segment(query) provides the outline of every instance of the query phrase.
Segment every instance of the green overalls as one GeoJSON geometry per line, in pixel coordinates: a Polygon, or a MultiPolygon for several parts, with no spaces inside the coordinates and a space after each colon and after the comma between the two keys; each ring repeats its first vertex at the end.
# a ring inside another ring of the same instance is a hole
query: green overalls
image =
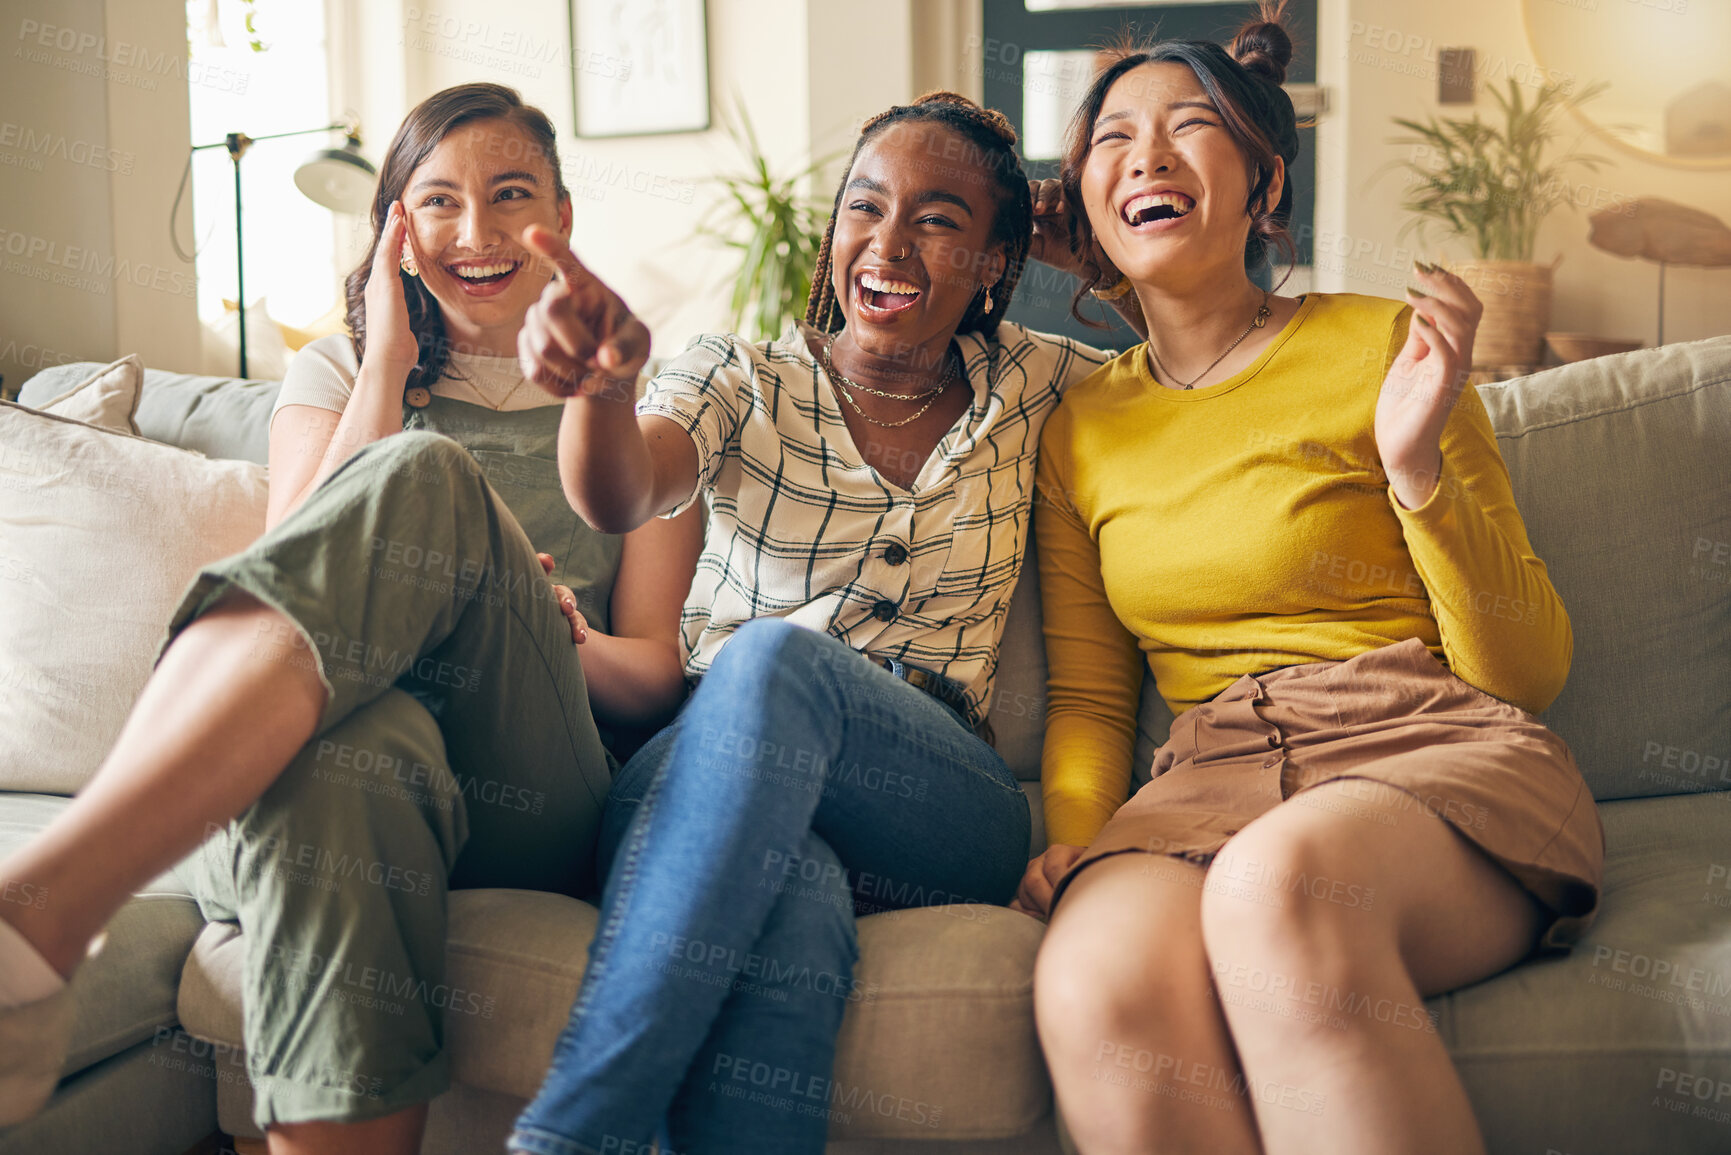
{"type": "Polygon", "coordinates": [[[425,407],[405,405],[404,432],[363,448],[250,548],[201,571],[170,623],[168,640],[235,586],[280,611],[306,635],[283,628],[295,659],[318,670],[331,695],[314,737],[257,802],[208,841],[187,865],[206,918],[238,922],[243,929],[245,1041],[257,1123],[364,1120],[430,1100],[450,1085],[442,1042],[445,1013],[484,1013],[499,992],[453,991],[444,983],[448,889],[506,887],[582,894],[594,885],[593,845],[613,767],[592,717],[578,648],[550,587],[553,580],[571,586],[588,621],[604,632],[623,539],[593,531],[573,512],[562,492],[555,462],[560,405],[503,413],[412,390],[425,407]],[[536,550],[556,558],[554,578],[543,576],[536,550]]]}

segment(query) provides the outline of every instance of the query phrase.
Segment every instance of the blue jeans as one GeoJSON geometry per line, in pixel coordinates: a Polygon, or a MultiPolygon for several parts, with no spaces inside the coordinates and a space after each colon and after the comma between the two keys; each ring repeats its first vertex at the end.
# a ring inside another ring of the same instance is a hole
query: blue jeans
{"type": "Polygon", "coordinates": [[[584,980],[540,1092],[518,1121],[510,1147],[537,1155],[625,1155],[654,1138],[679,1155],[817,1155],[824,1147],[831,1094],[851,1091],[831,1084],[836,1035],[848,1002],[871,997],[854,982],[856,912],[960,902],[1002,903],[1011,897],[1026,864],[1030,816],[1024,795],[1001,759],[948,708],[824,634],[769,618],[748,623],[728,642],[678,719],[639,752],[616,778],[603,823],[599,853],[612,864],[584,980]]]}

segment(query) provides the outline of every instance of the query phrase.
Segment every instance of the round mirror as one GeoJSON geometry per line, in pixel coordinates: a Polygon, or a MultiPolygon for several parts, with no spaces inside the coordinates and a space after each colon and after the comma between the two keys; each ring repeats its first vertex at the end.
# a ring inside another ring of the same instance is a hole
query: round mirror
{"type": "Polygon", "coordinates": [[[1602,136],[1652,159],[1693,167],[1731,166],[1731,71],[1726,55],[1731,46],[1731,0],[1523,0],[1526,26],[1535,58],[1547,71],[1573,80],[1575,92],[1602,81],[1606,90],[1577,110],[1602,136]]]}

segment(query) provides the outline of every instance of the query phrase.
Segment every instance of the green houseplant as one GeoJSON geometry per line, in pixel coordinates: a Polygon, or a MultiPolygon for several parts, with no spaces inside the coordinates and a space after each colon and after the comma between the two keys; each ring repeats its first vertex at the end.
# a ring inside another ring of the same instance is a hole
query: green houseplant
{"type": "Polygon", "coordinates": [[[1573,95],[1568,83],[1549,82],[1529,95],[1511,78],[1505,92],[1488,88],[1499,116],[1489,123],[1476,114],[1469,120],[1392,118],[1407,133],[1390,142],[1412,146],[1408,158],[1391,166],[1405,171],[1408,183],[1401,206],[1415,215],[1400,235],[1415,231],[1426,241],[1437,230],[1470,246],[1472,259],[1454,263],[1454,271],[1473,287],[1486,307],[1475,345],[1475,365],[1493,368],[1537,365],[1549,316],[1554,266],[1533,263],[1538,227],[1555,208],[1574,201],[1570,170],[1597,170],[1606,159],[1573,151],[1552,155],[1563,111],[1602,92],[1603,85],[1593,85],[1573,95]]]}
{"type": "Polygon", "coordinates": [[[738,128],[730,124],[728,132],[748,163],[745,173],[721,173],[712,178],[727,194],[721,204],[707,216],[697,233],[739,252],[739,265],[733,276],[729,301],[733,330],[758,341],[778,335],[790,319],[803,317],[817,255],[828,215],[820,204],[800,191],[801,183],[830,158],[815,161],[799,172],[784,177],[773,174],[742,105],[737,110],[738,128]]]}

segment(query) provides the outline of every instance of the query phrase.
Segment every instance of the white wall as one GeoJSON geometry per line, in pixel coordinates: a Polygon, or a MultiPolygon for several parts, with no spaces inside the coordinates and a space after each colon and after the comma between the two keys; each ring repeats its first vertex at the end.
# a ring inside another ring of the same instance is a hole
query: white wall
{"type": "MultiPolygon", "coordinates": [[[[0,26],[6,66],[0,69],[0,367],[8,395],[43,366],[138,351],[149,365],[190,369],[199,357],[191,265],[175,256],[169,240],[169,211],[188,148],[184,0],[14,0],[0,26]]],[[[190,202],[182,219],[183,238],[190,238],[190,202]]]]}
{"type": "MultiPolygon", "coordinates": [[[[1321,0],[1317,45],[1320,82],[1333,89],[1334,109],[1319,125],[1318,288],[1398,297],[1406,263],[1421,243],[1415,236],[1397,237],[1408,216],[1400,209],[1401,177],[1378,171],[1407,152],[1387,141],[1399,133],[1391,117],[1495,115],[1496,105],[1482,93],[1474,106],[1437,104],[1436,53],[1442,47],[1475,47],[1482,79],[1531,76],[1545,62],[1535,61],[1517,0],[1321,0]]],[[[1731,224],[1731,168],[1692,170],[1645,159],[1606,142],[1588,139],[1586,149],[1612,158],[1611,166],[1579,178],[1583,210],[1557,209],[1540,229],[1535,259],[1545,263],[1559,257],[1550,329],[1653,341],[1655,337],[1657,265],[1602,253],[1587,244],[1591,204],[1618,204],[1629,198],[1656,195],[1710,212],[1731,224]]],[[[1666,281],[1666,341],[1673,342],[1731,333],[1731,271],[1672,267],[1666,281]]],[[[1466,257],[1464,245],[1435,245],[1436,255],[1466,257]]]]}

